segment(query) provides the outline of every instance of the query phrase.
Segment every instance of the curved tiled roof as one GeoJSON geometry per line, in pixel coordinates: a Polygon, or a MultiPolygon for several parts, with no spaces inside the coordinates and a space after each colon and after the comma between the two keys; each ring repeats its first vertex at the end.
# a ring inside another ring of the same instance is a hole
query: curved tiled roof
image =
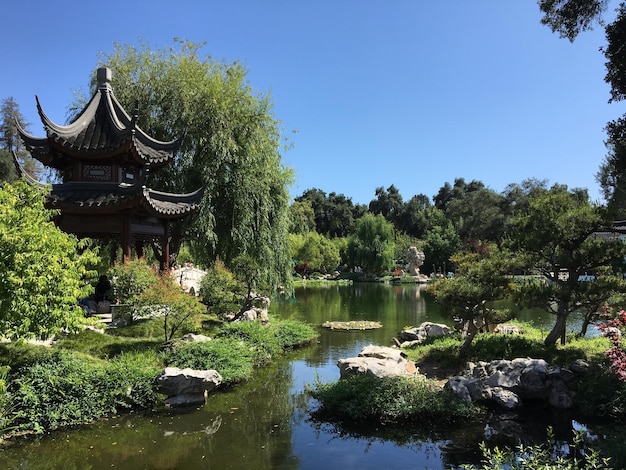
{"type": "Polygon", "coordinates": [[[178,218],[191,213],[198,209],[207,185],[205,185],[192,193],[184,194],[174,194],[152,190],[148,188],[144,188],[143,193],[145,197],[143,203],[151,213],[153,210],[159,217],[172,218],[178,218]]]}
{"type": "Polygon", "coordinates": [[[98,89],[89,102],[74,121],[68,125],[57,125],[45,114],[38,98],[36,98],[38,111],[46,132],[47,136],[42,138],[35,137],[29,134],[18,124],[18,129],[26,147],[34,156],[48,166],[59,168],[63,166],[59,159],[61,156],[101,159],[123,153],[129,154],[141,165],[149,164],[151,168],[159,168],[173,160],[182,140],[182,136],[177,139],[167,142],[156,140],[144,132],[136,123],[136,116],[130,117],[117,100],[110,85],[110,71],[106,69],[98,69],[98,89]]]}
{"type": "Polygon", "coordinates": [[[97,213],[117,212],[122,209],[129,208],[142,207],[151,215],[161,218],[179,218],[187,215],[197,210],[204,194],[206,185],[191,193],[185,194],[178,194],[162,192],[143,187],[118,185],[114,183],[88,183],[79,182],[52,185],[52,188],[47,198],[48,206],[52,208],[61,209],[65,212],[82,212],[97,213]]]}

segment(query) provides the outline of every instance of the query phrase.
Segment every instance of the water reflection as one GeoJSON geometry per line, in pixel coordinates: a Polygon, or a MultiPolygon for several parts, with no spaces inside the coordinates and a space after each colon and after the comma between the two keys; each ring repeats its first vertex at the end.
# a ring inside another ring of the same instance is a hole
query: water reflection
{"type": "MultiPolygon", "coordinates": [[[[331,331],[320,328],[320,342],[292,353],[257,372],[252,380],[228,391],[213,394],[205,406],[177,413],[165,411],[148,416],[130,415],[105,421],[76,430],[57,432],[32,442],[18,442],[0,451],[0,468],[19,469],[233,469],[305,469],[454,468],[464,463],[477,461],[477,443],[484,439],[516,438],[521,435],[545,437],[545,410],[525,421],[508,417],[500,421],[489,420],[442,430],[396,429],[386,426],[370,427],[341,425],[313,421],[310,413],[317,404],[305,394],[305,386],[317,379],[328,381],[338,379],[337,359],[356,355],[367,344],[392,345],[392,339],[404,326],[416,326],[425,321],[451,323],[440,315],[437,307],[420,285],[360,285],[296,289],[295,298],[282,298],[273,302],[270,313],[277,317],[298,319],[317,325],[330,321],[368,320],[382,322],[383,328],[364,331],[331,331]]],[[[571,429],[571,419],[563,424],[563,429],[571,429]]]]}

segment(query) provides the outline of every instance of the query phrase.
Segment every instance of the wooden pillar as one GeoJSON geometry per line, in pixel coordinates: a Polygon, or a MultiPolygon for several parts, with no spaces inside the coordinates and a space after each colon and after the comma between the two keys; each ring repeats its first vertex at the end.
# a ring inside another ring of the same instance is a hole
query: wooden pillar
{"type": "Polygon", "coordinates": [[[138,238],[135,242],[135,247],[137,258],[142,259],[143,259],[145,255],[144,250],[144,240],[138,238]]]}
{"type": "Polygon", "coordinates": [[[164,222],[164,236],[162,250],[164,260],[163,261],[163,271],[169,272],[170,253],[169,246],[169,221],[166,219],[164,222]]]}
{"type": "Polygon", "coordinates": [[[121,243],[122,247],[123,263],[130,261],[131,257],[131,242],[130,223],[130,219],[128,215],[124,215],[123,218],[122,224],[121,243]]]}

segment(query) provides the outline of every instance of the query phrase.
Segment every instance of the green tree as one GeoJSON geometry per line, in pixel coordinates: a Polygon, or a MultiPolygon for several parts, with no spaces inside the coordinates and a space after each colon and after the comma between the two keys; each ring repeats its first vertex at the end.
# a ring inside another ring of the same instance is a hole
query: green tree
{"type": "Polygon", "coordinates": [[[315,213],[310,201],[295,201],[290,205],[289,212],[290,210],[291,222],[289,232],[295,234],[305,234],[316,229],[315,222],[315,213]]]}
{"type": "MultiPolygon", "coordinates": [[[[518,300],[527,306],[541,306],[556,316],[555,325],[544,341],[546,345],[554,345],[559,338],[564,344],[567,319],[572,311],[589,301],[595,281],[579,282],[579,276],[594,273],[601,268],[621,263],[626,253],[626,245],[617,237],[609,237],[600,235],[611,231],[611,221],[607,220],[606,213],[601,207],[590,203],[586,191],[570,191],[564,186],[556,185],[548,190],[530,196],[528,209],[514,220],[510,246],[525,258],[525,265],[545,277],[546,283],[530,282],[519,287],[518,300]]],[[[607,299],[613,293],[606,291],[607,299]]]]}
{"type": "Polygon", "coordinates": [[[308,202],[311,206],[314,212],[316,231],[331,238],[336,237],[344,237],[353,232],[355,220],[365,212],[361,206],[353,204],[351,199],[342,194],[332,192],[328,195],[322,190],[314,188],[305,191],[301,196],[295,198],[295,202],[308,202]]]}
{"type": "Polygon", "coordinates": [[[142,292],[138,297],[135,307],[139,310],[149,309],[155,317],[160,319],[163,323],[164,344],[172,341],[175,335],[185,327],[189,329],[193,327],[192,320],[203,313],[206,309],[195,296],[188,294],[168,276],[160,276],[156,284],[142,292]]]}
{"type": "Polygon", "coordinates": [[[290,242],[292,258],[300,264],[306,264],[309,271],[314,272],[327,273],[333,271],[338,267],[341,260],[339,249],[335,243],[326,237],[315,232],[310,232],[304,235],[300,235],[290,234],[290,242]]]}
{"type": "Polygon", "coordinates": [[[281,131],[279,121],[273,117],[271,97],[257,92],[249,85],[245,68],[239,63],[219,62],[201,54],[201,44],[179,41],[175,47],[153,50],[146,44],[135,46],[115,44],[113,53],[101,55],[100,62],[113,70],[112,84],[117,98],[126,109],[139,109],[138,122],[147,133],[163,140],[185,136],[175,163],[151,175],[150,186],[165,191],[185,193],[207,184],[205,198],[196,216],[172,225],[170,245],[173,253],[177,252],[183,241],[188,240],[197,263],[209,265],[219,257],[228,267],[239,254],[251,256],[261,267],[258,275],[270,286],[288,283],[290,271],[286,236],[289,226],[288,201],[288,186],[292,180],[292,172],[283,165],[281,158],[281,131]]]}
{"type": "Polygon", "coordinates": [[[10,152],[4,149],[0,149],[0,182],[4,181],[13,182],[18,178],[13,158],[10,152]]]}
{"type": "Polygon", "coordinates": [[[224,316],[228,314],[235,314],[241,306],[240,298],[243,296],[243,288],[231,271],[226,268],[222,261],[218,259],[207,271],[205,275],[201,278],[199,293],[203,301],[208,307],[210,312],[220,316],[224,316]]]}
{"type": "Polygon", "coordinates": [[[375,191],[376,199],[373,199],[369,204],[369,211],[373,214],[382,214],[386,219],[397,227],[397,223],[403,206],[403,200],[397,188],[393,184],[385,190],[384,187],[378,187],[375,191]]]}
{"type": "Polygon", "coordinates": [[[12,154],[15,154],[26,172],[31,176],[37,178],[41,175],[43,167],[42,164],[35,160],[25,148],[20,138],[17,126],[18,121],[26,131],[30,126],[26,121],[13,97],[9,97],[2,100],[0,104],[0,180],[5,181],[11,181],[17,178],[12,154]]]}
{"type": "Polygon", "coordinates": [[[423,238],[428,228],[427,210],[432,206],[429,199],[425,194],[418,194],[409,199],[401,208],[396,220],[396,229],[406,232],[410,236],[418,238],[423,238]]]}
{"type": "Polygon", "coordinates": [[[97,255],[83,242],[57,228],[52,221],[53,213],[45,209],[43,192],[20,180],[13,184],[5,183],[0,189],[0,334],[8,338],[31,337],[45,338],[64,329],[74,331],[78,329],[84,317],[83,311],[78,304],[78,300],[88,296],[90,288],[84,279],[93,274],[87,267],[97,262],[97,255]]]}
{"type": "MultiPolygon", "coordinates": [[[[620,1],[616,10],[616,17],[610,22],[605,22],[604,17],[608,4],[608,0],[539,0],[539,6],[543,16],[541,22],[572,42],[580,33],[591,29],[596,24],[604,26],[607,45],[600,49],[606,59],[606,71],[605,80],[610,86],[610,102],[623,100],[626,96],[626,50],[625,46],[626,30],[626,2],[620,1]]],[[[607,135],[606,143],[608,151],[596,177],[601,186],[610,211],[615,219],[626,217],[626,114],[621,117],[609,122],[606,127],[607,135]]]]}
{"type": "Polygon", "coordinates": [[[461,241],[459,236],[451,221],[445,215],[443,211],[433,206],[427,210],[427,220],[430,227],[425,236],[422,248],[425,256],[425,262],[422,270],[427,273],[440,271],[444,274],[453,267],[450,259],[461,247],[461,241]]]}
{"type": "Polygon", "coordinates": [[[123,305],[120,310],[130,323],[134,323],[134,321],[144,313],[139,306],[139,299],[143,293],[157,285],[159,275],[142,259],[130,260],[122,264],[118,264],[111,269],[112,287],[114,298],[123,305]]]}
{"type": "Polygon", "coordinates": [[[454,277],[440,279],[429,285],[428,290],[433,294],[443,313],[452,318],[461,320],[463,324],[463,335],[465,339],[460,348],[459,355],[463,357],[467,354],[474,338],[478,331],[478,326],[493,324],[510,319],[510,312],[493,308],[493,301],[504,299],[514,290],[509,275],[512,271],[513,259],[508,253],[499,251],[493,247],[482,256],[475,253],[458,254],[453,261],[457,264],[457,272],[454,277]]]}
{"type": "Polygon", "coordinates": [[[392,224],[390,223],[381,215],[366,214],[356,222],[356,229],[354,234],[349,238],[348,247],[348,258],[353,266],[360,266],[367,274],[378,274],[383,272],[392,268],[394,264],[394,229],[392,224]]]}
{"type": "Polygon", "coordinates": [[[486,241],[499,243],[502,235],[505,219],[502,209],[503,199],[501,195],[486,187],[482,182],[474,180],[467,184],[463,178],[457,178],[452,187],[448,182],[442,187],[434,198],[435,206],[444,211],[448,219],[452,222],[462,241],[470,245],[480,241],[486,241]]]}

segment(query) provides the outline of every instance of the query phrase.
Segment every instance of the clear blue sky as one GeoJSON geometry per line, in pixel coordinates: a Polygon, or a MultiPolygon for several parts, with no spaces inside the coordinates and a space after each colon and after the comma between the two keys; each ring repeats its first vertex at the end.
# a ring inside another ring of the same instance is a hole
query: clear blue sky
{"type": "Polygon", "coordinates": [[[75,89],[86,90],[100,51],[112,52],[114,42],[132,44],[147,40],[154,48],[172,45],[174,36],[207,44],[203,51],[217,59],[238,60],[246,66],[251,87],[272,96],[274,111],[295,147],[284,154],[284,163],[296,171],[296,184],[290,189],[293,197],[312,187],[344,194],[357,203],[367,203],[374,198],[375,187],[396,185],[405,201],[419,192],[432,198],[446,181],[478,179],[499,193],[508,184],[532,177],[589,189],[592,199],[601,199],[595,175],[606,153],[604,126],[626,110],[624,103],[608,104],[609,88],[604,82],[604,56],[597,50],[605,43],[602,27],[582,35],[572,44],[542,26],[536,1],[468,0],[421,1],[417,0],[241,0],[155,1],[111,0],[104,2],[76,1],[10,0],[2,5],[3,26],[0,30],[0,99],[13,96],[35,135],[43,135],[33,96],[38,95],[48,116],[62,124],[75,89]]]}

